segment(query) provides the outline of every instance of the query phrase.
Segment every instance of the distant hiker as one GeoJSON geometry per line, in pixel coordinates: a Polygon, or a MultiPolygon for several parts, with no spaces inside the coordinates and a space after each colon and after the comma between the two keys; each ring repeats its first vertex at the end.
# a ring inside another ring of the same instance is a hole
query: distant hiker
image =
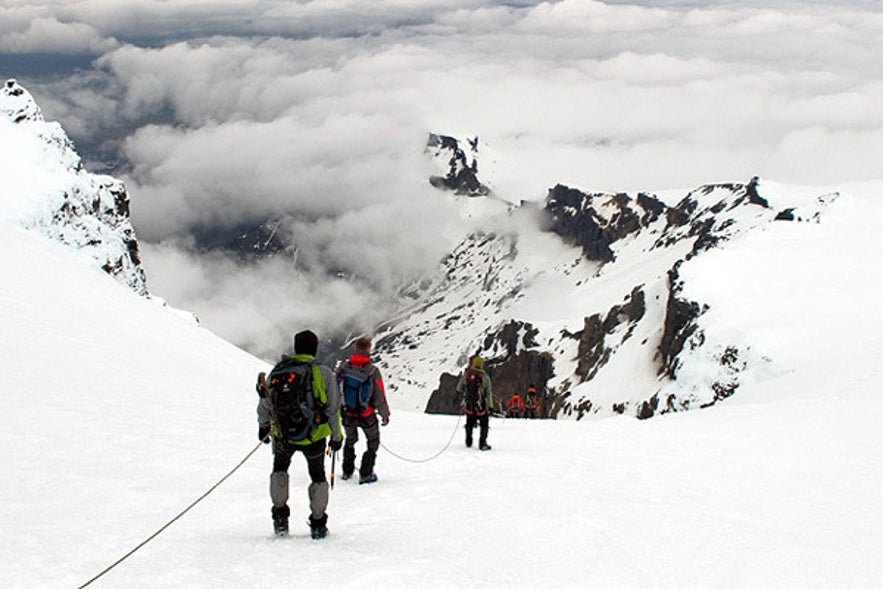
{"type": "Polygon", "coordinates": [[[489,412],[493,407],[492,385],[490,377],[484,372],[484,364],[482,358],[476,355],[471,360],[470,365],[460,377],[456,389],[461,400],[461,405],[467,416],[465,428],[466,435],[465,442],[467,447],[471,447],[473,442],[473,430],[477,424],[480,430],[479,449],[484,451],[492,449],[487,440],[489,425],[489,412]]]}
{"type": "Polygon", "coordinates": [[[346,438],[345,442],[342,479],[347,480],[351,478],[355,470],[356,451],[355,446],[358,441],[358,430],[363,429],[367,443],[367,449],[362,455],[359,470],[359,484],[375,483],[378,479],[374,471],[376,456],[380,443],[380,433],[376,414],[380,414],[380,425],[386,426],[389,422],[390,412],[385,394],[385,387],[380,371],[372,362],[370,355],[372,347],[372,340],[366,337],[359,337],[354,344],[354,353],[338,368],[336,376],[343,400],[342,413],[346,438]]]}
{"type": "Polygon", "coordinates": [[[524,415],[528,418],[537,418],[541,417],[540,411],[539,398],[538,400],[536,389],[534,385],[530,385],[526,394],[524,401],[524,415]]]}
{"type": "Polygon", "coordinates": [[[273,469],[270,479],[270,494],[273,506],[271,510],[275,534],[282,536],[287,535],[290,510],[287,504],[289,493],[289,467],[294,453],[300,451],[305,456],[311,482],[308,489],[311,514],[308,520],[312,539],[322,539],[328,534],[326,509],[329,497],[329,485],[325,475],[326,438],[331,437],[330,448],[335,451],[340,449],[342,442],[340,419],[340,397],[332,369],[316,362],[315,357],[318,347],[318,338],[312,331],[301,331],[294,336],[294,356],[284,356],[265,378],[264,372],[258,375],[258,392],[261,397],[257,409],[260,439],[268,444],[272,437],[274,458],[273,469]]]}
{"type": "Polygon", "coordinates": [[[525,410],[525,405],[520,395],[516,391],[510,398],[507,403],[507,416],[509,417],[520,418],[524,416],[525,410]]]}

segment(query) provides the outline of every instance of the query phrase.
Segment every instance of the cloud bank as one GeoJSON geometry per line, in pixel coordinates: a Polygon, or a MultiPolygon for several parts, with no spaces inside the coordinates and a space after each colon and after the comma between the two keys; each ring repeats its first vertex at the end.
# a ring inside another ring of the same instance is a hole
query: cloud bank
{"type": "Polygon", "coordinates": [[[455,204],[429,187],[422,150],[429,132],[479,137],[495,149],[494,190],[506,200],[542,200],[550,187],[562,182],[587,190],[658,191],[720,181],[743,181],[755,175],[788,183],[830,185],[880,177],[879,154],[883,152],[883,66],[877,56],[883,37],[883,11],[877,2],[785,1],[770,9],[760,2],[687,1],[600,2],[588,0],[541,2],[450,1],[159,2],[143,0],[112,5],[87,1],[18,3],[0,8],[0,49],[25,65],[30,54],[89,55],[92,67],[30,78],[27,71],[1,71],[28,86],[50,118],[58,119],[97,165],[113,166],[131,190],[134,222],[145,247],[151,288],[177,305],[195,310],[209,327],[250,349],[267,350],[280,335],[311,321],[332,332],[366,329],[388,311],[397,287],[431,268],[461,232],[455,204]],[[196,226],[234,227],[247,222],[282,217],[297,246],[295,261],[276,259],[250,265],[194,252],[190,235],[196,226]]]}

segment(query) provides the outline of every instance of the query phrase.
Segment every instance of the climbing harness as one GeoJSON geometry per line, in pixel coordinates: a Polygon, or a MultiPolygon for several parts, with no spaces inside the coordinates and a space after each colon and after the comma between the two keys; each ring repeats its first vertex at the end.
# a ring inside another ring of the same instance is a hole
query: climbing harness
{"type": "Polygon", "coordinates": [[[182,511],[146,539],[136,546],[126,554],[85,583],[77,588],[83,589],[91,584],[121,563],[153,539],[179,519],[200,502],[224,482],[244,464],[263,444],[263,442],[259,442],[237,465],[202,495],[194,501],[182,511]]]}
{"type": "Polygon", "coordinates": [[[394,452],[388,448],[382,443],[380,445],[384,450],[393,456],[401,460],[412,463],[422,463],[431,461],[438,457],[449,448],[462,419],[462,413],[460,413],[456,424],[447,442],[443,448],[435,454],[427,458],[421,459],[413,459],[402,456],[394,452]]]}

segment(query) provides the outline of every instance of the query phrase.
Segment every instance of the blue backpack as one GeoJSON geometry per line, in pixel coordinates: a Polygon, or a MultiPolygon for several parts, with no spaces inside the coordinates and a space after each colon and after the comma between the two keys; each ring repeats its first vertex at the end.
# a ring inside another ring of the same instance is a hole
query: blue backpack
{"type": "Polygon", "coordinates": [[[370,374],[347,363],[339,371],[338,380],[343,397],[345,414],[361,416],[366,413],[370,406],[370,402],[373,391],[373,381],[370,374]]]}

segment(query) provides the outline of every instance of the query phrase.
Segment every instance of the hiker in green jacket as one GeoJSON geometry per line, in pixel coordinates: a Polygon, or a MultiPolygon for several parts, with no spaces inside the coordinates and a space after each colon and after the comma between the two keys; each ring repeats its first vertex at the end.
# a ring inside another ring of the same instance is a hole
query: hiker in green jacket
{"type": "Polygon", "coordinates": [[[301,331],[294,336],[294,355],[283,357],[267,376],[260,372],[258,378],[258,392],[261,397],[257,408],[259,428],[258,437],[266,443],[273,442],[274,463],[270,481],[274,530],[277,535],[287,535],[290,509],[287,503],[289,495],[289,467],[294,453],[301,452],[305,457],[311,481],[308,492],[311,513],[309,519],[312,539],[320,539],[327,535],[327,507],[329,496],[329,486],[325,473],[326,438],[330,437],[330,447],[333,452],[339,450],[342,444],[340,417],[340,397],[336,381],[330,367],[316,363],[315,357],[318,347],[318,338],[312,331],[301,331]]]}
{"type": "Polygon", "coordinates": [[[472,358],[469,366],[460,377],[456,387],[460,400],[461,408],[466,414],[465,430],[466,434],[465,443],[467,447],[471,447],[473,443],[473,431],[477,424],[479,428],[479,449],[483,451],[491,450],[491,446],[487,442],[489,426],[489,411],[494,408],[494,398],[492,392],[492,383],[490,377],[485,373],[483,359],[477,355],[472,358]]]}

